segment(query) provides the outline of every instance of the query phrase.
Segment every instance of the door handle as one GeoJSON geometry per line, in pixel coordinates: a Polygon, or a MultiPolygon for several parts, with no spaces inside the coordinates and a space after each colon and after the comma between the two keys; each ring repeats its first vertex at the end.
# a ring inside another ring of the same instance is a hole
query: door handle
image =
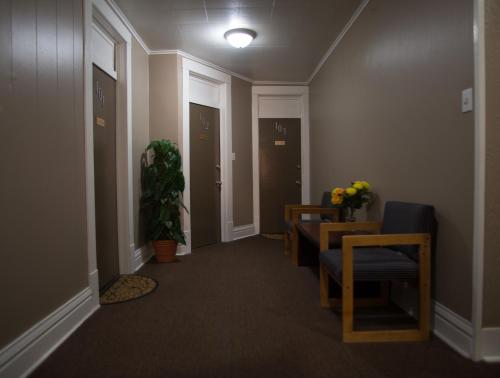
{"type": "Polygon", "coordinates": [[[222,181],[216,181],[216,185],[219,189],[222,185],[222,181]]]}
{"type": "Polygon", "coordinates": [[[295,183],[296,185],[301,186],[301,181],[300,180],[296,180],[295,183]]]}

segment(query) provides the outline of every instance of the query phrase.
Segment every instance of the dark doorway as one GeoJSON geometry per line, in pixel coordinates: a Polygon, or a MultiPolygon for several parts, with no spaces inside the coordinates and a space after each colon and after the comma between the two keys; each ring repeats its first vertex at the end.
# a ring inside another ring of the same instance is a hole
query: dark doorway
{"type": "Polygon", "coordinates": [[[284,232],[284,204],[301,203],[301,156],[300,119],[259,119],[259,145],[260,199],[260,233],[275,234],[284,232]]]}
{"type": "Polygon", "coordinates": [[[220,242],[221,238],[221,203],[220,195],[221,191],[220,158],[220,125],[219,110],[198,104],[190,103],[190,188],[191,240],[192,248],[195,248],[220,242]]]}
{"type": "Polygon", "coordinates": [[[119,263],[117,217],[117,192],[116,169],[116,81],[96,66],[93,66],[93,77],[94,153],[95,203],[97,263],[100,289],[104,288],[116,279],[119,275],[119,263]]]}

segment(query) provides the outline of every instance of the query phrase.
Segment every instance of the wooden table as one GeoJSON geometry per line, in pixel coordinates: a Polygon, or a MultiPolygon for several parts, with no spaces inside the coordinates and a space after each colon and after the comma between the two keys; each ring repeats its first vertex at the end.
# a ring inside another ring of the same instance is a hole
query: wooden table
{"type": "MultiPolygon", "coordinates": [[[[293,256],[293,260],[299,265],[316,265],[318,262],[318,255],[320,251],[320,222],[306,223],[300,223],[296,224],[298,240],[297,256],[293,256]]],[[[345,235],[354,234],[351,232],[329,232],[329,248],[341,248],[342,237],[345,235]]]]}

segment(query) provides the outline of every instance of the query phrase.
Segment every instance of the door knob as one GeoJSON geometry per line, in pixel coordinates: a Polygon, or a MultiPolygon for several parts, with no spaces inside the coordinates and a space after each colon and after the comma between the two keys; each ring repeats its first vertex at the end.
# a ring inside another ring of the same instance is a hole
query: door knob
{"type": "Polygon", "coordinates": [[[221,187],[222,183],[222,181],[216,181],[216,185],[219,189],[221,187]]]}
{"type": "Polygon", "coordinates": [[[299,164],[297,165],[296,166],[297,169],[301,169],[301,165],[299,164]]]}
{"type": "Polygon", "coordinates": [[[299,186],[301,185],[301,181],[299,180],[297,180],[295,181],[296,185],[300,185],[299,186]]]}

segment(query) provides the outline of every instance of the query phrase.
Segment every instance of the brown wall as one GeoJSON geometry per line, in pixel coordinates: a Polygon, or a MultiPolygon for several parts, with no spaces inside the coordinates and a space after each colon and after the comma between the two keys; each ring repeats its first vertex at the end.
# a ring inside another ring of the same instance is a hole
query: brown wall
{"type": "Polygon", "coordinates": [[[472,113],[461,113],[460,100],[462,90],[473,86],[473,3],[468,0],[419,1],[403,0],[372,0],[311,83],[311,158],[312,198],[319,198],[322,191],[337,185],[348,185],[352,179],[365,179],[371,182],[379,199],[368,215],[372,218],[380,218],[384,201],[391,199],[433,204],[436,208],[439,230],[436,255],[434,259],[435,279],[434,285],[435,297],[439,302],[466,318],[471,319],[471,284],[473,197],[473,169],[474,119],[472,113]]]}
{"type": "Polygon", "coordinates": [[[234,226],[248,225],[253,223],[253,190],[252,167],[252,147],[251,143],[252,139],[252,87],[250,83],[236,77],[232,77],[231,89],[232,103],[232,123],[233,145],[233,151],[236,155],[236,159],[233,163],[233,214],[234,226]]]}
{"type": "Polygon", "coordinates": [[[486,27],[486,111],[486,205],[485,233],[484,278],[484,290],[483,327],[500,327],[500,303],[498,299],[500,295],[500,208],[500,95],[500,2],[492,0],[487,0],[485,4],[486,15],[485,19],[486,27]]]}
{"type": "Polygon", "coordinates": [[[1,1],[0,6],[0,146],[3,155],[0,161],[1,182],[0,189],[0,238],[2,242],[2,262],[0,266],[1,305],[0,328],[0,348],[18,336],[88,286],[88,272],[86,234],[84,146],[83,101],[83,58],[82,7],[81,0],[53,2],[41,1],[22,2],[18,1],[1,1]]]}
{"type": "Polygon", "coordinates": [[[180,132],[182,109],[179,105],[182,99],[179,78],[180,61],[177,55],[172,54],[170,55],[150,55],[149,60],[150,95],[149,99],[150,113],[150,136],[151,140],[160,139],[169,139],[177,143],[182,140],[180,132]]]}
{"type": "Polygon", "coordinates": [[[140,208],[141,184],[141,161],[145,149],[149,142],[149,58],[147,54],[134,37],[132,40],[132,143],[133,177],[134,225],[134,241],[136,249],[145,244],[144,225],[140,208]]]}

